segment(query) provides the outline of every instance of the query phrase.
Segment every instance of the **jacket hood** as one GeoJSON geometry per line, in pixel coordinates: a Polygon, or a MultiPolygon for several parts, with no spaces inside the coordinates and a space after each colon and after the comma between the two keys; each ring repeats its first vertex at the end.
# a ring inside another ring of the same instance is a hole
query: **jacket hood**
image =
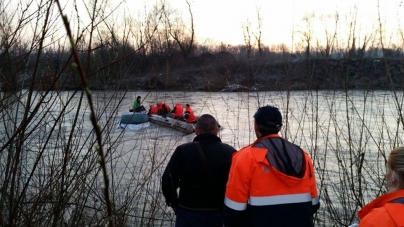
{"type": "Polygon", "coordinates": [[[254,150],[253,155],[256,161],[269,166],[270,169],[280,181],[287,185],[291,187],[296,185],[302,182],[305,175],[308,170],[307,158],[307,154],[301,148],[294,144],[284,139],[277,134],[272,134],[260,138],[255,141],[252,145],[252,149],[254,150]]]}
{"type": "Polygon", "coordinates": [[[269,163],[267,159],[266,158],[267,149],[263,148],[258,148],[252,147],[251,150],[252,150],[252,154],[255,160],[259,163],[261,163],[269,168],[279,180],[289,187],[291,187],[295,186],[305,180],[305,179],[287,175],[279,171],[271,165],[269,163]]]}
{"type": "Polygon", "coordinates": [[[383,206],[385,206],[387,211],[390,212],[388,213],[393,213],[391,209],[389,207],[391,206],[389,205],[386,207],[385,205],[390,202],[396,199],[404,197],[404,189],[401,190],[398,190],[393,192],[387,193],[377,198],[363,207],[358,213],[358,217],[361,219],[362,219],[375,208],[379,208],[383,206]]]}

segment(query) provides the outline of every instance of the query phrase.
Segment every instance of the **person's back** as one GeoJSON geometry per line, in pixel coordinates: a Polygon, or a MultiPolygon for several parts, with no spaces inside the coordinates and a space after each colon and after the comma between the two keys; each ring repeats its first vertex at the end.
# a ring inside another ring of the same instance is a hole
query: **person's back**
{"type": "Polygon", "coordinates": [[[223,143],[217,135],[218,129],[218,125],[215,119],[210,115],[205,114],[199,118],[195,129],[196,136],[193,142],[180,145],[175,150],[168,164],[162,177],[162,190],[168,206],[176,210],[176,226],[222,226],[222,211],[226,184],[230,167],[232,154],[236,151],[233,147],[223,143]],[[177,188],[181,188],[178,196],[177,192],[177,188]]]}
{"type": "Polygon", "coordinates": [[[148,110],[148,115],[154,114],[158,114],[158,109],[157,105],[150,105],[149,112],[148,110]]]}
{"type": "Polygon", "coordinates": [[[396,191],[380,196],[374,201],[368,204],[358,212],[361,219],[359,227],[369,227],[378,226],[389,227],[404,226],[404,189],[396,191]]]}
{"type": "Polygon", "coordinates": [[[170,113],[171,109],[169,105],[165,103],[163,103],[162,108],[163,109],[165,113],[170,113]]]}
{"type": "Polygon", "coordinates": [[[136,112],[141,105],[141,96],[138,96],[136,100],[134,101],[133,108],[134,112],[135,110],[136,112]]]}
{"type": "Polygon", "coordinates": [[[166,116],[170,113],[171,108],[165,103],[164,102],[160,102],[160,104],[159,102],[157,106],[158,108],[158,115],[161,115],[165,117],[166,116]]]}
{"type": "Polygon", "coordinates": [[[177,119],[183,119],[183,108],[181,104],[177,103],[176,103],[172,111],[173,115],[174,118],[177,119]]]}
{"type": "Polygon", "coordinates": [[[136,112],[140,111],[141,103],[141,96],[137,96],[137,97],[133,104],[132,109],[130,109],[130,112],[135,112],[136,110],[136,112]]]}
{"type": "Polygon", "coordinates": [[[243,148],[234,155],[227,185],[225,203],[224,226],[228,227],[237,226],[305,226],[309,227],[313,226],[313,214],[319,209],[319,204],[313,166],[309,155],[298,146],[280,137],[278,133],[282,125],[282,117],[277,108],[268,106],[258,110],[254,116],[255,120],[254,127],[258,139],[252,144],[243,148]]]}
{"type": "Polygon", "coordinates": [[[195,115],[193,109],[189,106],[191,105],[187,104],[186,105],[184,116],[184,120],[185,119],[187,123],[195,123],[197,121],[197,117],[195,115]]]}

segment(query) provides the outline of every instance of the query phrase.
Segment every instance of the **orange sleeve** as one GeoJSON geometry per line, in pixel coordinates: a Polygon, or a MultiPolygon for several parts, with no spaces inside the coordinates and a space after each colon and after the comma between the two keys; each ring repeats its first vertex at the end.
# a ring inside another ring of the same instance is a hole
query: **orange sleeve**
{"type": "Polygon", "coordinates": [[[318,189],[317,189],[315,173],[312,161],[308,153],[306,151],[305,154],[308,166],[309,176],[308,175],[310,182],[310,190],[312,202],[313,209],[313,213],[318,211],[317,210],[319,209],[320,205],[319,197],[318,193],[318,189]]]}
{"type": "Polygon", "coordinates": [[[310,176],[310,180],[311,196],[313,200],[315,198],[318,197],[318,192],[316,182],[316,180],[314,168],[312,163],[312,159],[311,161],[310,157],[308,162],[309,162],[311,177],[310,176]]]}
{"type": "Polygon", "coordinates": [[[235,210],[245,210],[246,208],[249,195],[250,184],[252,176],[255,160],[247,150],[242,149],[234,154],[233,158],[226,190],[226,200],[225,202],[226,206],[235,210]]]}

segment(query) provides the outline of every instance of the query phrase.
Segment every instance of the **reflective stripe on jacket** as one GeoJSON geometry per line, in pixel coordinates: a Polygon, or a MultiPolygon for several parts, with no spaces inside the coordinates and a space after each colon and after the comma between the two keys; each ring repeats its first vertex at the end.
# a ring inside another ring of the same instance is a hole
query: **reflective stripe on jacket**
{"type": "Polygon", "coordinates": [[[404,226],[404,206],[403,201],[398,201],[398,199],[404,199],[404,189],[385,194],[377,198],[363,207],[358,213],[358,216],[361,220],[359,226],[362,227],[374,227],[378,226],[389,227],[404,226]]]}
{"type": "MultiPolygon", "coordinates": [[[[224,224],[226,227],[239,226],[313,226],[313,215],[317,210],[319,206],[319,200],[312,162],[308,154],[300,149],[303,153],[301,161],[304,163],[301,178],[290,176],[279,171],[274,166],[270,165],[266,157],[267,152],[272,152],[265,148],[253,147],[260,141],[271,138],[278,138],[283,140],[279,135],[273,134],[259,139],[249,146],[243,148],[233,155],[232,164],[226,191],[225,203],[224,224]]],[[[297,146],[285,140],[288,146],[297,146]]]]}

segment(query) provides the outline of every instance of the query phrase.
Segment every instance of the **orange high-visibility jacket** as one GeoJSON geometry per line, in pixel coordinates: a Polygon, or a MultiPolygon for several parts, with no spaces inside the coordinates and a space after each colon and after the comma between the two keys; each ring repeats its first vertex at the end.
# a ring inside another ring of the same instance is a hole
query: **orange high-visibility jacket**
{"type": "Polygon", "coordinates": [[[194,112],[191,107],[186,107],[186,111],[185,112],[189,114],[187,119],[186,120],[187,123],[193,123],[197,121],[197,119],[194,113],[194,112]]]}
{"type": "Polygon", "coordinates": [[[158,112],[158,107],[155,105],[151,105],[150,108],[149,113],[152,114],[157,114],[158,112]]]}
{"type": "Polygon", "coordinates": [[[171,109],[165,102],[160,102],[159,104],[158,102],[157,109],[158,107],[158,112],[167,113],[169,113],[171,109]]]}
{"type": "Polygon", "coordinates": [[[375,227],[379,226],[386,227],[404,227],[404,189],[385,194],[377,198],[365,206],[358,212],[358,216],[361,220],[359,226],[362,227],[375,227]]]}
{"type": "Polygon", "coordinates": [[[243,148],[234,154],[225,196],[224,226],[228,227],[237,226],[313,226],[313,215],[319,207],[319,200],[312,161],[308,154],[297,146],[283,139],[277,134],[272,134],[258,139],[251,145],[243,148]],[[272,138],[282,139],[286,149],[294,149],[299,151],[302,158],[301,178],[284,174],[271,165],[266,157],[267,152],[274,152],[265,148],[253,147],[260,141],[272,138]]]}
{"type": "Polygon", "coordinates": [[[182,117],[183,115],[183,108],[181,104],[177,103],[176,103],[174,108],[174,112],[173,115],[175,118],[182,117]]]}

